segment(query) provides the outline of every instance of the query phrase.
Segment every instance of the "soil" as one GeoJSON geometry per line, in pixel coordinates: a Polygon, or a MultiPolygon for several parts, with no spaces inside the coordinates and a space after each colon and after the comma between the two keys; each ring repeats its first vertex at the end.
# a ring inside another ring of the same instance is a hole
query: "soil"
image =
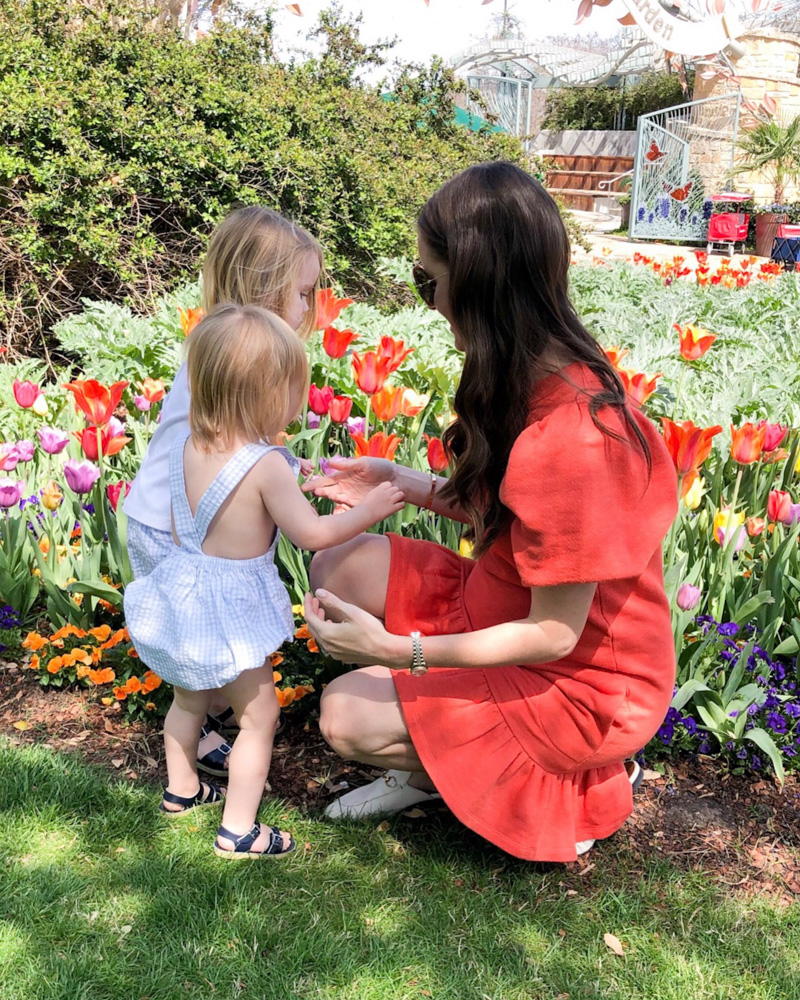
{"type": "MultiPolygon", "coordinates": [[[[635,800],[635,812],[615,837],[615,842],[639,861],[655,855],[681,869],[704,872],[731,891],[746,894],[768,894],[780,904],[794,903],[800,895],[800,777],[790,774],[782,790],[773,777],[736,776],[722,771],[718,760],[702,757],[691,760],[679,760],[663,765],[664,772],[649,770],[635,800]]],[[[156,784],[166,781],[161,727],[123,720],[117,705],[107,709],[84,692],[40,688],[15,665],[0,663],[0,735],[19,745],[34,743],[80,754],[83,759],[131,781],[156,784]]],[[[342,761],[324,742],[315,721],[289,715],[285,731],[276,741],[269,781],[274,794],[293,806],[312,812],[322,809],[334,795],[369,781],[382,772],[354,763],[342,761]]],[[[582,875],[594,867],[591,852],[572,866],[582,875]]],[[[414,809],[405,815],[415,822],[425,822],[431,810],[414,809]]]]}

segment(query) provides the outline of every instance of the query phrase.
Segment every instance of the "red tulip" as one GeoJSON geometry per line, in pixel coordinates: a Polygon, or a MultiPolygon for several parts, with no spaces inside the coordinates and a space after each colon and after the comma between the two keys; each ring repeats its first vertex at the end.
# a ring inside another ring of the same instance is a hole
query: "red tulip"
{"type": "Polygon", "coordinates": [[[32,407],[36,401],[38,397],[42,395],[42,390],[39,385],[28,380],[22,381],[15,379],[13,383],[13,391],[14,397],[17,403],[21,408],[28,409],[32,407]]]}
{"type": "Polygon", "coordinates": [[[119,381],[107,388],[96,380],[92,379],[87,381],[79,380],[63,385],[66,389],[73,392],[77,410],[82,411],[93,425],[102,427],[108,424],[120,403],[123,391],[128,385],[128,381],[119,381]]]}
{"type": "Polygon", "coordinates": [[[326,386],[319,388],[314,384],[311,384],[309,388],[308,401],[310,409],[316,414],[320,416],[328,414],[332,402],[334,398],[334,389],[330,386],[326,386]]]}
{"type": "Polygon", "coordinates": [[[761,421],[758,425],[759,428],[763,427],[765,431],[763,449],[764,453],[770,453],[776,450],[783,441],[788,431],[788,427],[780,424],[771,424],[766,421],[761,421]]]}
{"type": "Polygon", "coordinates": [[[325,329],[323,337],[323,347],[325,351],[331,358],[336,359],[343,357],[347,350],[351,342],[359,337],[351,330],[337,330],[334,326],[330,326],[325,329]]]}
{"type": "Polygon", "coordinates": [[[343,309],[352,304],[354,300],[347,298],[337,299],[332,289],[326,288],[316,291],[316,309],[317,313],[316,324],[316,330],[325,330],[334,323],[343,309]]]}
{"type": "Polygon", "coordinates": [[[673,421],[662,417],[662,424],[664,431],[664,440],[679,476],[685,476],[699,468],[708,457],[711,451],[713,437],[722,431],[722,427],[718,425],[708,428],[696,427],[691,420],[680,422],[673,421]]]}
{"type": "Polygon", "coordinates": [[[351,413],[353,401],[350,397],[344,396],[335,396],[331,402],[329,413],[331,419],[333,423],[343,423],[347,421],[351,413]]]}
{"type": "Polygon", "coordinates": [[[383,336],[377,351],[378,355],[386,360],[389,372],[394,372],[399,368],[407,356],[413,352],[413,348],[406,349],[403,341],[395,341],[391,336],[383,336]]]}
{"type": "Polygon", "coordinates": [[[716,335],[710,333],[706,330],[687,324],[684,328],[676,323],[673,328],[678,331],[680,343],[680,354],[687,360],[697,360],[705,354],[716,339],[716,335]]]}
{"type": "Polygon", "coordinates": [[[352,361],[355,381],[362,391],[371,396],[378,392],[383,386],[391,371],[385,358],[374,352],[366,352],[363,357],[354,351],[352,357],[352,361]]]}
{"type": "Polygon", "coordinates": [[[402,439],[396,435],[379,432],[372,435],[368,440],[362,434],[350,432],[355,444],[357,457],[377,457],[393,460],[396,451],[402,439]]]}
{"type": "Polygon", "coordinates": [[[371,403],[372,409],[378,419],[384,422],[394,419],[400,411],[403,394],[403,389],[399,387],[385,385],[382,389],[371,397],[371,403]]]}
{"type": "Polygon", "coordinates": [[[427,449],[427,458],[428,464],[432,471],[437,472],[442,472],[446,470],[449,464],[449,459],[446,453],[442,440],[437,437],[431,437],[425,435],[428,444],[427,449]]]}
{"type": "Polygon", "coordinates": [[[89,427],[80,432],[73,432],[73,436],[80,442],[83,453],[89,460],[94,461],[98,460],[98,430],[100,430],[100,447],[102,456],[109,457],[120,452],[131,439],[123,434],[115,433],[111,427],[107,426],[103,428],[89,427]]]}
{"type": "Polygon", "coordinates": [[[124,495],[127,496],[130,491],[130,483],[122,480],[116,483],[109,483],[106,488],[107,496],[112,510],[116,513],[121,493],[124,488],[124,495]]]}
{"type": "Polygon", "coordinates": [[[751,464],[761,458],[762,454],[766,428],[762,426],[757,427],[749,422],[737,429],[731,425],[732,442],[731,447],[731,457],[740,464],[751,464]]]}
{"type": "Polygon", "coordinates": [[[658,373],[652,376],[630,370],[618,368],[618,372],[623,383],[628,398],[637,405],[641,406],[653,395],[657,388],[656,383],[663,373],[658,373]]]}
{"type": "Polygon", "coordinates": [[[790,494],[786,491],[772,490],[769,494],[767,506],[767,515],[770,520],[777,522],[782,522],[786,520],[789,515],[792,505],[792,499],[790,494]]]}

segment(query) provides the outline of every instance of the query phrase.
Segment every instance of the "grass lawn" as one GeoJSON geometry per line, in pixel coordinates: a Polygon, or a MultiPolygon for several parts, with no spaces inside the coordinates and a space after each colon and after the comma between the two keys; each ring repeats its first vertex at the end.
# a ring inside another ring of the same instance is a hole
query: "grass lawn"
{"type": "Polygon", "coordinates": [[[335,827],[268,802],[262,818],[287,824],[300,841],[297,855],[286,861],[227,863],[209,850],[218,815],[213,810],[177,825],[157,813],[158,789],[130,784],[70,755],[0,740],[0,996],[4,1000],[125,1000],[313,998],[383,1000],[430,997],[440,1000],[535,1000],[625,998],[664,1000],[795,1000],[800,994],[800,906],[781,906],[765,896],[738,896],[702,871],[681,872],[658,853],[642,859],[613,838],[586,857],[594,866],[582,876],[579,866],[541,866],[519,862],[482,843],[445,815],[420,821],[400,820],[381,830],[376,822],[335,827]],[[616,934],[624,946],[624,957],[615,956],[604,944],[604,933],[616,934]]]}

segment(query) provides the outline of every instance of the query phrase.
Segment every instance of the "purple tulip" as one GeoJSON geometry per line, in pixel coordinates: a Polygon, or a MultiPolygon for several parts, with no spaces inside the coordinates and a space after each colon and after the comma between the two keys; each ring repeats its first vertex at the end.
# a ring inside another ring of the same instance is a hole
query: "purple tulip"
{"type": "Polygon", "coordinates": [[[9,443],[2,443],[0,446],[0,471],[4,471],[8,472],[14,470],[20,460],[20,455],[16,445],[9,443]]]}
{"type": "Polygon", "coordinates": [[[100,476],[100,469],[88,460],[82,460],[68,459],[64,465],[64,472],[67,483],[72,491],[78,494],[85,494],[89,493],[100,476]]]}
{"type": "Polygon", "coordinates": [[[685,583],[679,588],[676,599],[676,603],[681,610],[690,611],[697,607],[700,601],[701,593],[701,588],[685,583]]]}
{"type": "Polygon", "coordinates": [[[361,417],[351,417],[346,421],[346,425],[349,431],[352,433],[364,434],[365,428],[365,418],[361,417]]]}
{"type": "Polygon", "coordinates": [[[319,427],[321,419],[320,417],[311,411],[307,412],[307,425],[309,429],[315,429],[319,427]]]}
{"type": "Polygon", "coordinates": [[[145,396],[133,394],[134,404],[139,411],[146,412],[150,410],[152,403],[145,396]]]}
{"type": "Polygon", "coordinates": [[[44,427],[37,430],[42,449],[49,454],[57,454],[64,450],[70,439],[70,435],[56,428],[44,427]]]}
{"type": "Polygon", "coordinates": [[[0,507],[5,508],[9,508],[18,505],[25,491],[25,481],[17,481],[6,478],[0,478],[0,507]]]}
{"type": "Polygon", "coordinates": [[[19,455],[19,462],[29,462],[34,458],[35,446],[31,440],[23,439],[16,442],[16,448],[19,455]]]}
{"type": "Polygon", "coordinates": [[[791,504],[787,515],[781,522],[788,526],[792,526],[800,520],[800,504],[791,504]]]}
{"type": "Polygon", "coordinates": [[[113,438],[125,435],[126,428],[124,423],[117,418],[112,416],[108,423],[108,427],[110,438],[113,438]]]}
{"type": "MultiPolygon", "coordinates": [[[[329,476],[335,472],[336,470],[326,458],[320,457],[319,464],[321,472],[324,476],[329,476]]],[[[340,458],[339,454],[331,457],[340,458]]]]}

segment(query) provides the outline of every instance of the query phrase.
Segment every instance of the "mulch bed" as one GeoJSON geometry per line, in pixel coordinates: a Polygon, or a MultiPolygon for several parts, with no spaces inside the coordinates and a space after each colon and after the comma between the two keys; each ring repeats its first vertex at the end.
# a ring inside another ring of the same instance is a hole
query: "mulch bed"
{"type": "MultiPolygon", "coordinates": [[[[718,760],[703,758],[668,763],[663,775],[650,770],[637,796],[635,812],[614,840],[637,860],[656,855],[683,870],[704,871],[732,892],[767,894],[780,903],[791,904],[800,896],[800,779],[791,774],[782,791],[772,777],[742,777],[721,772],[718,760]]],[[[158,727],[123,720],[117,706],[107,709],[84,692],[41,688],[14,665],[0,663],[0,734],[19,744],[43,744],[57,750],[78,752],[82,758],[132,781],[157,784],[166,781],[163,746],[158,727]],[[12,723],[24,721],[31,727],[20,732],[12,723]]],[[[341,760],[323,741],[315,722],[289,716],[284,734],[277,739],[269,779],[274,794],[296,807],[316,812],[340,791],[365,783],[381,772],[341,760]]],[[[568,867],[587,875],[594,866],[591,853],[568,867]]],[[[425,810],[412,810],[408,815],[418,823],[426,820],[425,810]]]]}

